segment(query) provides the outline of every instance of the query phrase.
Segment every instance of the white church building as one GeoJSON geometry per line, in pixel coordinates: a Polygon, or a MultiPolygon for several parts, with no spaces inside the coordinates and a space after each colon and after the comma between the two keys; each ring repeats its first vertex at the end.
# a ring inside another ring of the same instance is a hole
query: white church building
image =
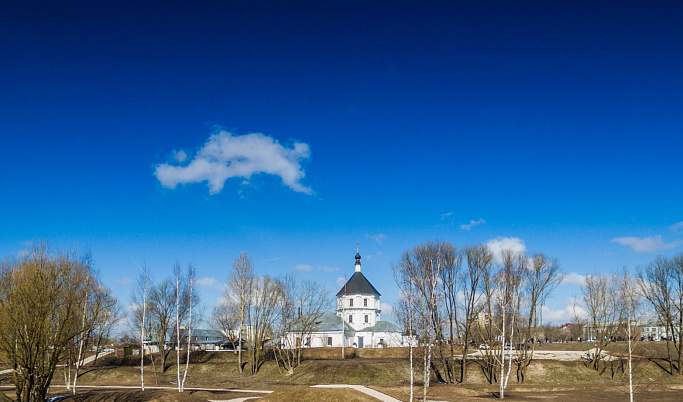
{"type": "Polygon", "coordinates": [[[369,348],[407,346],[399,328],[386,321],[381,321],[380,294],[361,272],[361,256],[357,250],[354,273],[336,295],[337,299],[337,305],[336,312],[324,313],[315,330],[306,341],[312,347],[341,347],[342,343],[346,347],[369,348]]]}

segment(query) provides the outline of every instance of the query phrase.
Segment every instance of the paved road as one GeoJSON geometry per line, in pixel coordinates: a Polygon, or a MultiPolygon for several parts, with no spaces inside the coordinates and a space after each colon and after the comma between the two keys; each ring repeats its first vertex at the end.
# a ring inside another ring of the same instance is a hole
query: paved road
{"type": "MultiPolygon", "coordinates": [[[[83,365],[86,365],[94,361],[96,356],[94,355],[91,356],[84,359],[83,365]]],[[[13,369],[8,369],[0,371],[0,375],[8,374],[13,372],[13,369]]],[[[104,352],[99,354],[97,357],[98,358],[105,356],[114,352],[110,351],[108,352],[104,352]]]]}
{"type": "Polygon", "coordinates": [[[356,390],[384,402],[402,402],[397,399],[383,393],[367,387],[360,385],[336,384],[328,384],[326,385],[314,385],[311,387],[322,388],[348,388],[356,390]]]}
{"type": "MultiPolygon", "coordinates": [[[[195,387],[185,387],[185,391],[198,391],[221,392],[236,392],[245,393],[268,394],[274,392],[269,390],[259,390],[237,389],[207,388],[195,387]]],[[[86,389],[108,389],[112,390],[123,389],[140,389],[139,385],[132,386],[102,385],[86,385],[88,384],[77,387],[82,391],[86,389]]],[[[177,390],[177,387],[159,386],[145,386],[145,390],[177,390]]],[[[234,399],[234,401],[239,401],[255,398],[260,398],[260,396],[254,396],[256,397],[238,398],[234,399]]],[[[66,385],[51,385],[50,388],[66,388],[66,385]]],[[[14,388],[14,385],[3,385],[5,386],[0,386],[0,388],[14,388]]],[[[223,401],[216,400],[213,402],[221,402],[223,401]]],[[[228,401],[233,401],[232,399],[228,401]]]]}

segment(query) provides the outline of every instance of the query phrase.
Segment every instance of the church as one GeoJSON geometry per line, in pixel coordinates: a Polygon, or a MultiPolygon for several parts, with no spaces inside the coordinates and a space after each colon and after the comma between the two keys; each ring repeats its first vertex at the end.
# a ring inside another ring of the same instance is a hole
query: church
{"type": "Polygon", "coordinates": [[[368,348],[404,346],[405,341],[400,330],[396,326],[389,322],[381,320],[380,298],[381,294],[377,290],[361,272],[361,257],[357,249],[355,268],[355,272],[339,291],[336,295],[337,301],[336,312],[324,313],[315,330],[310,334],[309,345],[313,347],[345,347],[368,348]]]}

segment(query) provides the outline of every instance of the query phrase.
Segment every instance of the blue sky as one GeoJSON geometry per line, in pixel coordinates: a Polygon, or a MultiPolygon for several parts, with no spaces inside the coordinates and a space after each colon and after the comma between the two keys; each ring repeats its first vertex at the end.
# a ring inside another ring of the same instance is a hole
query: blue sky
{"type": "Polygon", "coordinates": [[[291,272],[325,283],[335,294],[340,279],[352,275],[356,243],[360,243],[364,272],[390,305],[397,298],[391,270],[403,251],[428,240],[450,241],[459,247],[483,242],[556,256],[569,278],[555,293],[545,315],[563,322],[582,275],[644,264],[657,256],[683,252],[683,170],[681,166],[683,91],[683,9],[675,2],[263,2],[102,2],[3,2],[0,11],[0,155],[0,258],[19,256],[31,241],[46,238],[54,249],[90,249],[103,279],[125,306],[140,263],[145,262],[159,280],[171,275],[174,261],[196,266],[205,304],[214,305],[232,263],[241,251],[249,252],[258,273],[276,275],[291,272]]]}

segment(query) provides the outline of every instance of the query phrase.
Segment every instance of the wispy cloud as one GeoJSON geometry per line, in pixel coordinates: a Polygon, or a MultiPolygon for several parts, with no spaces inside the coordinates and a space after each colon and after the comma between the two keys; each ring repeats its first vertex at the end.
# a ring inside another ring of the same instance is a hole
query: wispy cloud
{"type": "Polygon", "coordinates": [[[322,270],[325,272],[331,273],[334,272],[338,272],[339,270],[339,268],[337,267],[333,267],[323,266],[322,270]]]}
{"type": "Polygon", "coordinates": [[[524,240],[516,237],[499,237],[491,240],[489,240],[486,244],[489,249],[492,253],[497,263],[502,263],[502,254],[503,250],[509,250],[516,253],[526,253],[526,248],[524,240]]]}
{"type": "Polygon", "coordinates": [[[369,239],[371,239],[378,243],[378,245],[381,245],[386,239],[386,235],[379,233],[380,234],[372,235],[366,234],[365,237],[369,239]]]}
{"type": "Polygon", "coordinates": [[[564,278],[562,282],[564,284],[566,284],[578,286],[584,286],[586,277],[587,276],[576,273],[568,273],[564,278]]]}
{"type": "Polygon", "coordinates": [[[443,220],[445,220],[454,214],[454,212],[446,212],[448,213],[443,213],[440,215],[440,219],[443,220]]]}
{"type": "Polygon", "coordinates": [[[683,233],[683,221],[682,221],[669,226],[669,228],[673,233],[680,234],[678,233],[683,233]]]}
{"type": "Polygon", "coordinates": [[[347,280],[346,278],[342,277],[338,277],[336,280],[338,287],[343,287],[345,284],[347,280]]]}
{"type": "Polygon", "coordinates": [[[163,187],[175,189],[178,184],[199,183],[207,180],[210,194],[220,193],[226,180],[230,178],[242,178],[247,181],[255,174],[263,173],[278,176],[282,179],[283,184],[295,191],[312,195],[312,189],[300,183],[305,174],[300,162],[310,157],[310,150],[307,144],[296,141],[291,148],[282,147],[274,138],[258,133],[235,136],[225,130],[211,136],[193,158],[185,163],[189,156],[183,151],[174,152],[175,164],[163,163],[156,166],[154,174],[163,187]]]}
{"type": "Polygon", "coordinates": [[[123,277],[116,280],[116,283],[123,285],[129,285],[133,283],[133,281],[129,278],[125,277],[123,277]]]}
{"type": "Polygon", "coordinates": [[[556,310],[544,305],[542,309],[543,322],[567,323],[572,322],[575,317],[584,318],[588,316],[587,311],[583,307],[576,305],[570,300],[568,300],[568,304],[564,307],[566,308],[556,310]]]}
{"type": "Polygon", "coordinates": [[[464,230],[470,231],[473,227],[481,225],[483,225],[487,222],[483,219],[481,218],[476,220],[472,220],[467,224],[461,224],[460,227],[463,231],[464,230]]]}
{"type": "MultiPolygon", "coordinates": [[[[380,302],[380,309],[383,316],[386,317],[393,314],[394,313],[394,309],[392,305],[386,303],[380,302]]],[[[386,320],[386,318],[383,319],[386,320]]]]}
{"type": "Polygon", "coordinates": [[[180,163],[182,163],[186,161],[188,156],[186,152],[183,150],[177,150],[179,151],[174,151],[173,156],[176,161],[180,163]]]}
{"type": "Polygon", "coordinates": [[[683,240],[676,240],[669,242],[665,242],[660,235],[654,236],[641,238],[635,237],[621,237],[612,239],[611,241],[622,245],[630,247],[637,252],[653,252],[672,249],[677,247],[683,244],[683,240]]]}
{"type": "Polygon", "coordinates": [[[311,271],[312,268],[311,265],[305,264],[300,264],[295,266],[295,269],[301,271],[311,271]]]}
{"type": "Polygon", "coordinates": [[[260,262],[270,262],[282,260],[285,257],[275,257],[277,258],[272,258],[263,260],[260,262]]]}
{"type": "Polygon", "coordinates": [[[217,280],[215,278],[211,277],[202,277],[204,278],[197,279],[196,282],[199,286],[211,287],[217,284],[217,280]]]}

